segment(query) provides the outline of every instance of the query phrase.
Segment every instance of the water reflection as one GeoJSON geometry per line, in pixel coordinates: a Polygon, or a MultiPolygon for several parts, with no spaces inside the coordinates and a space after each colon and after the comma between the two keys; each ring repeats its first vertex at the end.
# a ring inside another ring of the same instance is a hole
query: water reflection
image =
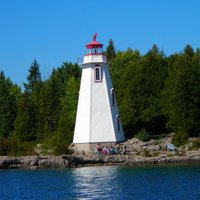
{"type": "Polygon", "coordinates": [[[112,193],[113,200],[115,195],[116,199],[118,195],[122,192],[119,180],[118,168],[116,167],[84,167],[86,168],[81,168],[73,169],[72,173],[73,177],[73,182],[74,180],[72,191],[73,189],[73,199],[110,199],[112,193]]]}

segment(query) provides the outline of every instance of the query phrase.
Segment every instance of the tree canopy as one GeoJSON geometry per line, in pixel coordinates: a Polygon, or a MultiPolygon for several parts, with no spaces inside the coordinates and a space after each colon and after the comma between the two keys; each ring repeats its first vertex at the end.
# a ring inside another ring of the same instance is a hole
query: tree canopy
{"type": "MultiPolygon", "coordinates": [[[[166,133],[170,131],[177,132],[183,132],[192,136],[200,134],[200,49],[194,50],[190,45],[186,45],[182,52],[166,56],[155,44],[146,54],[142,55],[139,51],[130,48],[125,51],[116,51],[113,41],[111,39],[105,53],[109,59],[111,76],[115,90],[116,98],[126,138],[131,138],[141,130],[145,130],[151,135],[166,133]]],[[[77,106],[81,72],[77,64],[64,62],[60,67],[54,68],[51,74],[47,80],[42,80],[40,71],[40,67],[36,60],[32,60],[27,77],[27,81],[22,89],[5,76],[4,72],[0,71],[0,140],[4,138],[17,138],[21,141],[36,142],[43,142],[47,140],[58,141],[69,145],[72,141],[77,106]]]]}

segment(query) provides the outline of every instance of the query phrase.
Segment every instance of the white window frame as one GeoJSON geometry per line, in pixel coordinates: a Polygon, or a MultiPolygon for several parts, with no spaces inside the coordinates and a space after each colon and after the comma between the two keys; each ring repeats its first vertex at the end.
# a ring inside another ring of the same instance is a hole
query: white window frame
{"type": "Polygon", "coordinates": [[[121,129],[120,125],[121,127],[120,122],[120,118],[119,114],[117,115],[116,115],[117,129],[119,133],[121,129]]]}
{"type": "Polygon", "coordinates": [[[115,95],[114,88],[112,88],[110,89],[111,93],[111,96],[112,106],[115,106],[115,101],[116,103],[115,99],[115,95]]]}
{"type": "Polygon", "coordinates": [[[100,65],[95,65],[94,68],[94,82],[102,82],[102,70],[100,65]],[[97,80],[97,69],[99,72],[99,77],[97,80]]]}

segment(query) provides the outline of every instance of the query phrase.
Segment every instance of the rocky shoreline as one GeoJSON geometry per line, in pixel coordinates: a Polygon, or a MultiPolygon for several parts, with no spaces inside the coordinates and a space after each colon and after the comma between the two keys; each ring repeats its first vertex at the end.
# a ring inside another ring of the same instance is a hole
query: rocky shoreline
{"type": "Polygon", "coordinates": [[[75,151],[73,155],[47,156],[43,155],[25,156],[18,157],[0,156],[0,169],[15,169],[19,168],[30,169],[60,168],[82,167],[85,166],[108,165],[113,165],[134,166],[152,164],[160,164],[183,163],[200,163],[200,149],[193,149],[193,143],[194,139],[189,139],[187,145],[178,148],[178,152],[171,152],[166,149],[166,144],[171,142],[172,135],[169,135],[164,138],[160,140],[151,140],[147,142],[143,142],[135,138],[127,141],[118,146],[121,147],[126,146],[126,152],[124,153],[113,155],[99,155],[92,153],[85,154],[85,152],[79,153],[75,151]]]}
{"type": "Polygon", "coordinates": [[[200,153],[190,154],[192,155],[183,156],[161,157],[153,157],[135,158],[130,155],[123,155],[105,156],[101,157],[95,156],[74,156],[70,155],[52,156],[34,156],[16,157],[0,156],[0,169],[16,169],[20,168],[27,169],[34,169],[57,168],[62,168],[81,167],[85,166],[108,165],[115,165],[134,166],[150,164],[156,164],[189,163],[200,163],[200,153]]]}

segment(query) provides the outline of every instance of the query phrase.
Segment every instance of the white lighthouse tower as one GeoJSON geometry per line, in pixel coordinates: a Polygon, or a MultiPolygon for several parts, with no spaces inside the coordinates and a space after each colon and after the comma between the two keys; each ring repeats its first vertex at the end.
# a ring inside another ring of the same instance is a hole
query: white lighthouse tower
{"type": "Polygon", "coordinates": [[[103,146],[112,145],[125,140],[124,135],[116,102],[114,90],[110,76],[108,63],[107,63],[105,55],[103,55],[103,44],[96,41],[97,33],[93,37],[93,41],[86,45],[87,52],[84,56],[81,63],[78,64],[82,69],[81,86],[80,84],[79,98],[76,119],[75,128],[73,142],[78,151],[84,150],[85,151],[94,151],[96,143],[99,143],[103,146]]]}

